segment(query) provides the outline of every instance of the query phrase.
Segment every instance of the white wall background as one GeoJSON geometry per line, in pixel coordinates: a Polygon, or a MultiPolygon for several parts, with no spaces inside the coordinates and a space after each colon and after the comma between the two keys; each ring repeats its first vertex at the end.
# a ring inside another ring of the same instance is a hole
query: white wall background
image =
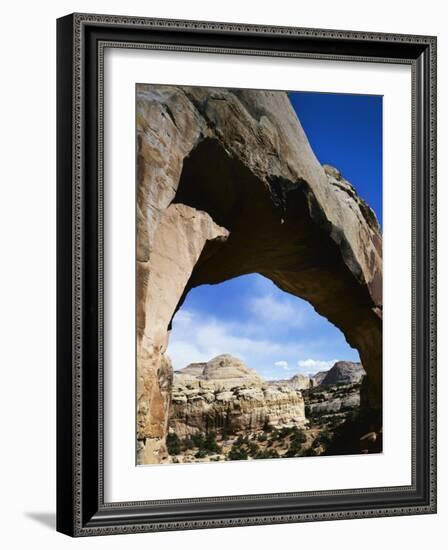
{"type": "Polygon", "coordinates": [[[4,548],[63,548],[72,547],[107,548],[151,546],[155,548],[243,548],[248,545],[262,549],[276,547],[282,540],[285,546],[379,549],[397,544],[410,550],[424,547],[446,536],[445,524],[448,519],[448,469],[444,467],[448,451],[447,438],[443,436],[448,410],[447,400],[439,397],[439,515],[348,521],[155,534],[72,540],[54,531],[55,492],[55,118],[55,18],[76,11],[178,18],[439,35],[439,389],[448,384],[446,331],[448,326],[446,281],[448,274],[447,250],[448,218],[444,212],[448,199],[448,169],[443,156],[447,150],[448,40],[443,2],[437,0],[397,2],[378,0],[362,5],[356,0],[316,0],[312,2],[227,0],[219,3],[202,0],[155,2],[136,0],[61,0],[57,3],[11,2],[3,6],[1,39],[2,73],[0,111],[1,152],[0,223],[1,246],[0,295],[0,359],[2,381],[0,399],[1,438],[0,473],[1,542],[4,548]]]}

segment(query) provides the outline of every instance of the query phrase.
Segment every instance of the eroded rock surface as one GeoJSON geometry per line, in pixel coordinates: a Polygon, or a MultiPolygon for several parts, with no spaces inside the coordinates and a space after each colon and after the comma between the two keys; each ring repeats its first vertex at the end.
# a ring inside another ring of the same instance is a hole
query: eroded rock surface
{"type": "Polygon", "coordinates": [[[303,426],[305,422],[305,410],[303,397],[294,380],[284,381],[266,382],[252,370],[247,368],[241,360],[227,354],[216,357],[207,363],[189,365],[183,369],[174,372],[174,377],[169,427],[181,438],[196,433],[219,432],[250,432],[261,430],[266,423],[276,427],[295,425],[303,426]]]}
{"type": "Polygon", "coordinates": [[[269,382],[274,385],[277,384],[286,384],[290,387],[295,389],[300,390],[308,389],[314,385],[312,378],[310,376],[302,374],[296,374],[289,379],[279,380],[269,382]]]}
{"type": "Polygon", "coordinates": [[[359,383],[343,383],[339,385],[332,385],[320,386],[304,393],[306,409],[306,415],[307,419],[312,420],[326,415],[334,419],[336,413],[341,414],[345,414],[359,408],[360,404],[360,388],[359,383]]]}
{"type": "Polygon", "coordinates": [[[381,233],[374,214],[336,168],[319,165],[286,93],[145,85],[137,85],[137,147],[138,151],[137,222],[137,362],[138,403],[137,430],[139,463],[158,462],[164,453],[164,443],[168,422],[170,386],[169,361],[164,355],[172,317],[190,289],[201,284],[217,283],[242,274],[257,272],[269,278],[282,289],[309,301],[318,312],[341,329],[350,345],[358,349],[367,374],[362,395],[364,406],[381,410],[382,288],[381,233]]]}
{"type": "MultiPolygon", "coordinates": [[[[227,230],[215,224],[208,214],[180,204],[173,204],[165,210],[155,231],[151,257],[156,268],[151,270],[142,262],[141,269],[147,271],[144,282],[145,294],[141,296],[142,288],[138,289],[138,315],[145,316],[144,322],[145,330],[137,333],[137,357],[138,361],[137,382],[137,455],[142,464],[158,463],[166,454],[164,441],[167,431],[172,385],[172,369],[170,360],[165,354],[168,341],[167,329],[173,312],[183,292],[185,282],[191,274],[193,268],[206,242],[210,240],[218,240],[227,238],[228,234],[227,230]]],[[[139,285],[144,283],[139,279],[139,285]]]]}
{"type": "Polygon", "coordinates": [[[342,361],[338,361],[333,366],[326,374],[320,383],[321,386],[337,384],[351,384],[360,382],[366,373],[361,363],[342,361]]]}

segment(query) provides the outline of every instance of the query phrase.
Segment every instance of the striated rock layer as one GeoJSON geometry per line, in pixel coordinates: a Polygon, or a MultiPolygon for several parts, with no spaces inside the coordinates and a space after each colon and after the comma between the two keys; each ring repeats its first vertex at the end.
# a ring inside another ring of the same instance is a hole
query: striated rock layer
{"type": "Polygon", "coordinates": [[[319,313],[341,329],[350,345],[357,348],[366,371],[362,395],[363,407],[381,411],[382,319],[382,237],[374,212],[357,195],[354,189],[335,168],[319,165],[286,93],[277,92],[137,85],[137,169],[137,415],[138,463],[159,462],[165,451],[165,439],[168,422],[170,387],[169,361],[164,355],[172,317],[191,288],[206,283],[217,283],[242,274],[257,272],[269,278],[283,290],[309,301],[319,313]]]}
{"type": "Polygon", "coordinates": [[[229,355],[221,355],[206,363],[194,364],[174,373],[174,378],[169,426],[180,438],[197,432],[205,433],[211,430],[218,432],[258,431],[262,429],[267,423],[273,426],[296,425],[302,426],[305,422],[305,408],[302,394],[296,387],[295,381],[266,382],[253,371],[247,368],[242,361],[229,355]]]}

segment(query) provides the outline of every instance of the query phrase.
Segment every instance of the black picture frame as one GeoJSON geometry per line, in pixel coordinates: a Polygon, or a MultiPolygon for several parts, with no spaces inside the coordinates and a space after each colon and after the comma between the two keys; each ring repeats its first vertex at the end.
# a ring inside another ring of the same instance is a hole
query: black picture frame
{"type": "Polygon", "coordinates": [[[436,37],[189,21],[167,20],[105,15],[73,14],[57,20],[57,343],[57,530],[70,536],[82,536],[183,529],[188,529],[432,513],[436,512],[436,37]],[[413,150],[412,159],[413,214],[413,255],[412,262],[413,314],[412,395],[413,401],[412,482],[410,486],[225,497],[162,501],[106,503],[103,496],[102,415],[103,390],[102,337],[103,225],[101,164],[102,160],[102,57],[105,47],[111,43],[128,48],[151,47],[208,52],[301,57],[387,63],[404,63],[412,66],[412,103],[413,150]]]}

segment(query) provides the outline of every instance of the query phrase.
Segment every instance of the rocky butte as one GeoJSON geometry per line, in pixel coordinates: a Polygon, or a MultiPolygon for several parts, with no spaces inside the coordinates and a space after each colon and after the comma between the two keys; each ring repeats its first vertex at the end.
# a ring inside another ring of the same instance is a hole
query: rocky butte
{"type": "Polygon", "coordinates": [[[302,427],[305,423],[305,412],[304,399],[295,381],[266,382],[251,370],[239,359],[226,354],[217,357],[206,363],[190,365],[183,369],[174,372],[174,378],[169,426],[180,438],[197,432],[206,433],[210,431],[221,432],[254,432],[262,429],[267,423],[276,427],[295,424],[302,427]]]}
{"type": "Polygon", "coordinates": [[[145,85],[137,85],[136,113],[138,166],[137,172],[137,459],[140,464],[157,463],[165,458],[173,374],[166,352],[172,318],[191,288],[203,284],[219,283],[233,277],[256,272],[272,280],[278,287],[311,303],[318,313],[340,328],[350,345],[358,350],[366,373],[363,382],[361,404],[367,419],[366,432],[381,431],[382,371],[382,236],[374,213],[337,169],[321,165],[316,158],[286,93],[281,92],[145,85]]]}
{"type": "Polygon", "coordinates": [[[360,382],[365,374],[365,371],[361,364],[362,363],[357,363],[345,361],[337,361],[330,370],[326,372],[324,377],[319,381],[319,385],[326,386],[324,385],[341,384],[348,384],[360,382]]]}

